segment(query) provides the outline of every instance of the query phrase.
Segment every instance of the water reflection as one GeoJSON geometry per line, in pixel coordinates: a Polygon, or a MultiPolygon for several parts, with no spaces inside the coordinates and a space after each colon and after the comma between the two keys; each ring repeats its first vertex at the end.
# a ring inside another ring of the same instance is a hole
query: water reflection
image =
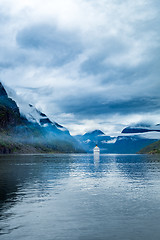
{"type": "Polygon", "coordinates": [[[21,201],[25,195],[32,195],[34,190],[34,195],[36,194],[39,200],[45,196],[49,196],[50,183],[56,187],[58,179],[67,178],[69,174],[70,170],[70,164],[73,159],[66,155],[61,163],[61,167],[59,167],[60,157],[55,155],[54,158],[49,155],[37,156],[39,155],[23,155],[21,156],[0,156],[0,215],[2,210],[12,207],[17,201],[21,201]]]}
{"type": "Polygon", "coordinates": [[[33,188],[39,199],[49,195],[50,191],[50,187],[57,186],[61,183],[57,182],[60,180],[69,178],[73,172],[77,175],[81,173],[86,173],[86,177],[107,177],[106,174],[118,172],[119,173],[126,178],[131,179],[147,180],[149,175],[148,174],[149,168],[155,171],[160,171],[160,162],[158,156],[144,156],[136,157],[133,155],[102,155],[100,156],[97,152],[93,155],[53,155],[46,155],[40,156],[36,155],[28,156],[0,156],[0,209],[6,208],[16,203],[17,201],[22,200],[25,194],[32,194],[33,188]],[[92,175],[98,172],[98,175],[92,175]],[[29,193],[26,191],[30,189],[29,193]]]}
{"type": "Polygon", "coordinates": [[[100,155],[99,152],[94,152],[94,164],[97,169],[99,166],[100,159],[100,155]]]}
{"type": "Polygon", "coordinates": [[[147,179],[148,165],[146,161],[146,160],[145,156],[141,156],[138,158],[137,159],[135,155],[117,155],[116,160],[117,167],[122,174],[126,177],[130,179],[147,179]]]}
{"type": "Polygon", "coordinates": [[[156,239],[160,234],[159,226],[160,216],[160,163],[156,157],[142,155],[107,155],[63,154],[55,155],[9,156],[0,156],[0,221],[1,225],[0,234],[2,234],[3,240],[24,239],[42,239],[46,240],[55,239],[82,239],[86,240],[91,239],[101,240],[112,239],[112,240],[137,239],[145,240],[156,239]]]}

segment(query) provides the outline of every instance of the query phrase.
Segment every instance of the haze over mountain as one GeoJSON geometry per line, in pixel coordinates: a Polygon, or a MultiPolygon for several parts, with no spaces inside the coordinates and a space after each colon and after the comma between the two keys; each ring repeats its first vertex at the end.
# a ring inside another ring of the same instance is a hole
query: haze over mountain
{"type": "Polygon", "coordinates": [[[2,83],[0,83],[0,152],[4,153],[25,152],[85,152],[92,152],[96,144],[98,145],[102,153],[135,153],[150,144],[160,139],[160,125],[158,124],[154,126],[150,125],[139,124],[134,126],[129,126],[123,129],[121,134],[117,136],[108,136],[100,130],[96,130],[88,132],[83,135],[78,135],[73,138],[65,127],[49,119],[46,114],[37,109],[31,104],[26,103],[23,99],[19,98],[12,89],[3,87],[2,83]]]}
{"type": "Polygon", "coordinates": [[[142,126],[138,125],[137,127],[128,127],[122,130],[122,132],[119,136],[115,137],[108,136],[104,134],[101,130],[95,130],[91,132],[86,133],[83,135],[79,135],[75,136],[77,140],[81,143],[82,147],[89,153],[93,152],[93,149],[97,144],[100,149],[101,153],[115,153],[130,154],[134,154],[141,150],[143,148],[150,144],[156,142],[159,138],[160,140],[160,127],[159,125],[155,126],[149,126],[145,128],[144,129],[144,125],[142,126]]]}
{"type": "MultiPolygon", "coordinates": [[[[55,122],[53,122],[43,113],[38,110],[31,104],[26,104],[25,109],[21,109],[22,113],[20,112],[18,107],[15,101],[11,98],[9,98],[7,93],[1,82],[0,82],[0,153],[11,153],[20,152],[24,153],[35,152],[78,152],[82,151],[82,150],[74,138],[72,137],[67,129],[55,122]],[[26,110],[28,106],[28,112],[26,110]]],[[[24,106],[24,104],[20,107],[24,106]]]]}

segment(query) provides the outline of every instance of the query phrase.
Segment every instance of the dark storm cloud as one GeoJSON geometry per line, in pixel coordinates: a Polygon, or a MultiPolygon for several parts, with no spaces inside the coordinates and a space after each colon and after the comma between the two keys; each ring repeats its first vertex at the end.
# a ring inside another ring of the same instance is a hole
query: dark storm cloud
{"type": "Polygon", "coordinates": [[[160,109],[160,103],[159,99],[153,98],[145,98],[143,97],[135,98],[128,100],[121,101],[105,102],[97,96],[88,96],[88,97],[81,99],[77,99],[76,101],[70,98],[66,99],[66,101],[62,102],[61,103],[62,109],[66,112],[75,114],[83,118],[86,117],[90,119],[98,116],[99,115],[106,115],[104,116],[115,114],[126,115],[136,113],[138,114],[143,113],[143,114],[148,113],[154,112],[158,109],[160,109]]]}

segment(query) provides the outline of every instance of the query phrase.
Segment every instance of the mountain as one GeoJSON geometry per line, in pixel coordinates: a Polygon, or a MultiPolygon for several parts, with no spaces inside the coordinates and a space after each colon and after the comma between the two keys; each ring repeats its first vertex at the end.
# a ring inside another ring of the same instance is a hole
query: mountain
{"type": "MultiPolygon", "coordinates": [[[[50,120],[45,114],[35,108],[32,104],[28,104],[28,111],[24,113],[22,113],[22,117],[23,116],[30,122],[34,124],[36,124],[43,128],[43,130],[51,130],[52,134],[54,134],[58,136],[63,135],[67,136],[71,136],[69,132],[66,128],[55,122],[50,120]]],[[[27,105],[25,108],[26,109],[27,105]]]]}
{"type": "MultiPolygon", "coordinates": [[[[159,131],[149,131],[142,132],[139,127],[137,129],[135,126],[135,131],[131,132],[132,133],[129,132],[131,128],[132,127],[127,127],[129,128],[125,128],[119,136],[115,137],[108,136],[104,134],[101,130],[97,130],[90,132],[83,134],[85,135],[80,135],[76,136],[77,141],[79,141],[82,147],[88,152],[93,152],[93,148],[95,147],[96,143],[100,149],[101,153],[105,153],[124,154],[134,154],[146,146],[160,139],[160,135],[159,131]],[[129,129],[129,131],[126,130],[129,129]]],[[[153,129],[156,130],[154,126],[149,129],[153,129]]],[[[157,124],[157,130],[158,130],[159,126],[157,124]]]]}
{"type": "Polygon", "coordinates": [[[116,141],[116,138],[108,136],[107,136],[100,130],[93,130],[95,131],[88,132],[83,135],[78,135],[74,137],[79,141],[79,142],[84,149],[88,152],[93,152],[93,148],[97,145],[100,147],[101,151],[101,153],[109,153],[111,151],[113,143],[116,141]]]}
{"type": "Polygon", "coordinates": [[[87,137],[91,138],[94,138],[101,137],[105,135],[101,130],[96,130],[89,132],[84,134],[84,136],[83,134],[84,138],[89,138],[87,137]]]}
{"type": "Polygon", "coordinates": [[[2,84],[0,82],[0,129],[8,128],[13,127],[16,125],[21,124],[21,122],[20,113],[18,108],[15,102],[10,98],[8,96],[2,84]]]}
{"type": "Polygon", "coordinates": [[[122,135],[118,136],[114,146],[114,150],[113,153],[128,154],[134,154],[138,152],[139,150],[148,145],[158,140],[157,139],[157,138],[154,139],[146,138],[140,135],[133,135],[131,136],[122,135]]]}
{"type": "Polygon", "coordinates": [[[148,145],[140,150],[138,153],[145,154],[149,154],[147,153],[152,154],[160,154],[160,140],[158,141],[157,141],[149,145],[148,145]]]}
{"type": "Polygon", "coordinates": [[[0,83],[0,153],[11,153],[50,152],[92,152],[96,144],[100,147],[101,153],[120,153],[124,154],[135,153],[139,151],[148,145],[155,142],[160,139],[160,125],[158,124],[154,126],[146,125],[129,126],[121,131],[123,132],[117,137],[106,136],[101,130],[95,130],[91,132],[88,132],[83,135],[79,135],[72,137],[67,129],[61,125],[49,119],[46,114],[38,110],[31,104],[26,103],[23,99],[19,99],[10,91],[0,83]]]}
{"type": "Polygon", "coordinates": [[[33,152],[81,152],[82,150],[76,140],[72,137],[67,129],[55,122],[53,122],[43,113],[38,110],[31,104],[23,104],[22,108],[25,107],[23,110],[19,108],[14,100],[8,96],[7,92],[1,82],[0,85],[0,153],[9,153],[20,152],[24,153],[33,152]]]}

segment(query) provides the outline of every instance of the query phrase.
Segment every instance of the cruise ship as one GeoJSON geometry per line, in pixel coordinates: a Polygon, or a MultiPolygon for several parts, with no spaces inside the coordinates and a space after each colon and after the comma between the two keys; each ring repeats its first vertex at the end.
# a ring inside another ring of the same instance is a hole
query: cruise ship
{"type": "Polygon", "coordinates": [[[94,149],[93,150],[94,154],[100,153],[100,148],[96,145],[94,149]]]}

